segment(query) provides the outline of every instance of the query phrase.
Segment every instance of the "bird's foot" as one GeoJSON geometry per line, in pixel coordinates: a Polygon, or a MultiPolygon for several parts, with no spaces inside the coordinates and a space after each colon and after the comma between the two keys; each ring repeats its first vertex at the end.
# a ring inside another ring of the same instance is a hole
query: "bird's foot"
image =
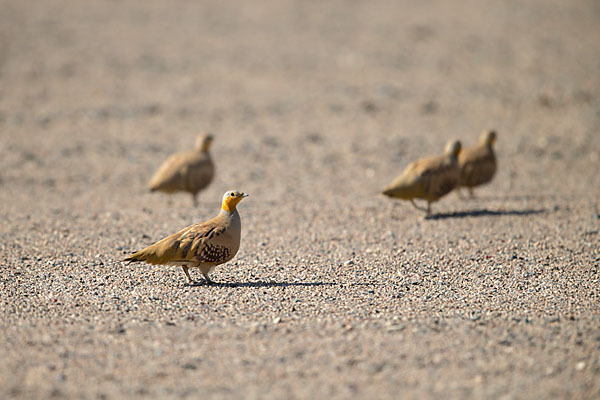
{"type": "Polygon", "coordinates": [[[215,282],[208,277],[208,275],[203,275],[203,276],[205,280],[206,285],[214,285],[217,283],[215,282]]]}

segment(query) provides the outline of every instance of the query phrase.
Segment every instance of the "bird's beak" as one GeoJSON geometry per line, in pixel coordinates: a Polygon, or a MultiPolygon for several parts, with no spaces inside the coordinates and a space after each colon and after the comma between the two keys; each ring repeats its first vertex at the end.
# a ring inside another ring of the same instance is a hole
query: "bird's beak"
{"type": "Polygon", "coordinates": [[[244,198],[242,197],[247,197],[250,195],[246,193],[242,193],[241,197],[244,198]]]}

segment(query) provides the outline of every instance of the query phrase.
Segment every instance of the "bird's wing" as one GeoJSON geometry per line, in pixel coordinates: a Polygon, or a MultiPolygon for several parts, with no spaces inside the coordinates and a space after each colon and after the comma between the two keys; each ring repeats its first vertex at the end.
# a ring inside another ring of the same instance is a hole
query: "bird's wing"
{"type": "Polygon", "coordinates": [[[151,264],[165,264],[185,262],[220,262],[221,256],[224,258],[229,255],[224,247],[215,245],[211,242],[216,238],[223,234],[228,229],[228,223],[218,216],[208,221],[190,226],[161,240],[134,254],[124,261],[144,261],[151,264]]]}
{"type": "Polygon", "coordinates": [[[422,160],[420,167],[420,184],[423,190],[423,195],[430,200],[435,200],[448,193],[458,185],[459,175],[459,170],[457,161],[447,154],[422,160]]]}
{"type": "Polygon", "coordinates": [[[450,192],[458,185],[460,173],[457,163],[447,162],[438,164],[435,168],[431,169],[428,178],[427,196],[432,200],[436,200],[450,192]]]}
{"type": "Polygon", "coordinates": [[[166,190],[170,190],[183,189],[179,186],[185,185],[185,181],[184,177],[186,174],[189,167],[190,159],[193,154],[187,152],[185,153],[177,153],[170,156],[158,169],[150,181],[149,186],[151,190],[157,190],[161,189],[166,190]]]}

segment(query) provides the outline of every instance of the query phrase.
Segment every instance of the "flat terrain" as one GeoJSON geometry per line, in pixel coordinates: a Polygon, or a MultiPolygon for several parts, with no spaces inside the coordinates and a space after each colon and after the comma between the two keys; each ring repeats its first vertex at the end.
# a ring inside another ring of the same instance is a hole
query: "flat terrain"
{"type": "Polygon", "coordinates": [[[600,398],[600,5],[596,0],[442,1],[148,1],[1,0],[0,11],[0,399],[92,398],[335,398],[482,399],[600,398]],[[498,130],[499,171],[492,184],[478,190],[476,200],[461,200],[454,192],[433,205],[434,217],[427,220],[408,203],[386,199],[378,193],[413,159],[439,153],[449,139],[459,138],[468,146],[488,127],[498,130]],[[223,192],[235,188],[252,194],[239,205],[243,228],[242,248],[235,259],[212,273],[218,285],[189,287],[180,268],[122,264],[121,258],[187,225],[216,215],[223,192]],[[193,209],[190,195],[148,194],[145,184],[169,153],[191,147],[198,133],[213,132],[217,177],[193,209]]]}

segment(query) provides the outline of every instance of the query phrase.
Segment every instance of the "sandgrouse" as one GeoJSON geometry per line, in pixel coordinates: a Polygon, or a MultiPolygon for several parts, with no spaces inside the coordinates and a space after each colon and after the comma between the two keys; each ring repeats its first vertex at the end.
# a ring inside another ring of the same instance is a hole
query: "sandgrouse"
{"type": "Polygon", "coordinates": [[[221,211],[217,216],[207,221],[189,226],[133,254],[123,261],[136,262],[143,262],[154,264],[181,266],[190,284],[195,284],[188,272],[189,268],[199,268],[207,283],[212,284],[208,274],[215,266],[225,263],[233,258],[238,251],[240,245],[241,229],[241,221],[236,206],[248,194],[233,190],[225,193],[223,197],[221,211]]]}
{"type": "Polygon", "coordinates": [[[161,165],[152,178],[149,184],[150,192],[159,191],[167,193],[173,193],[183,191],[192,194],[194,206],[197,206],[197,194],[211,183],[214,175],[214,165],[210,156],[209,150],[213,140],[212,135],[201,135],[196,139],[195,149],[192,151],[181,152],[173,154],[161,165]]]}
{"type": "Polygon", "coordinates": [[[496,140],[497,136],[496,131],[484,131],[480,136],[478,144],[462,151],[459,155],[460,180],[459,187],[467,187],[471,197],[474,197],[473,188],[480,185],[490,182],[495,174],[497,167],[496,158],[492,147],[496,140]]]}
{"type": "Polygon", "coordinates": [[[430,205],[451,191],[458,185],[459,179],[459,170],[457,157],[461,149],[461,143],[458,141],[451,141],[447,145],[443,155],[426,158],[415,161],[408,165],[401,175],[397,177],[394,181],[383,190],[383,194],[393,198],[409,200],[414,207],[421,210],[424,209],[417,206],[414,201],[415,198],[423,199],[427,201],[426,214],[430,215],[431,210],[430,205]]]}

